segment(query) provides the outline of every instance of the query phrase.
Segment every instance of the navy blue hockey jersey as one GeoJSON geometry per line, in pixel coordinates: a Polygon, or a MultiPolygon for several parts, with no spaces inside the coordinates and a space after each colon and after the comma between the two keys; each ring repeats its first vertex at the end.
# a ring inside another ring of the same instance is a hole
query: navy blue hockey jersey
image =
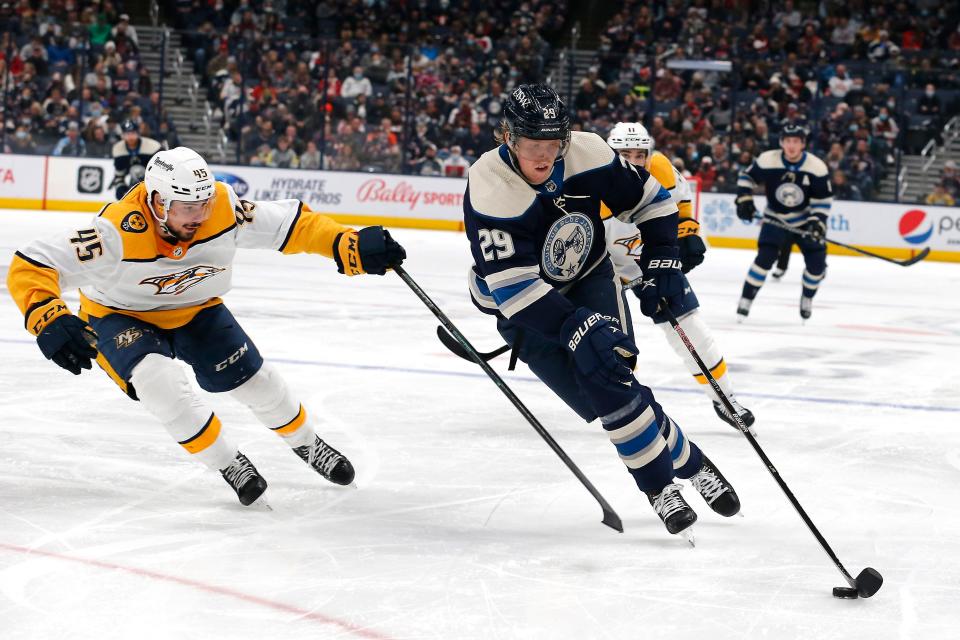
{"type": "Polygon", "coordinates": [[[763,185],[767,200],[765,215],[771,215],[792,226],[801,226],[812,211],[826,221],[832,201],[832,190],[829,178],[829,170],[825,163],[812,154],[805,152],[797,163],[787,163],[782,150],[774,149],[761,153],[747,169],[738,175],[738,199],[751,194],[758,185],[763,185]]]}
{"type": "Polygon", "coordinates": [[[464,203],[465,226],[475,264],[469,274],[471,295],[476,305],[486,312],[495,313],[534,330],[552,340],[561,341],[560,326],[575,308],[562,294],[608,258],[602,220],[611,215],[637,225],[649,246],[676,244],[677,207],[666,190],[649,173],[621,160],[597,134],[573,131],[566,155],[556,162],[550,178],[541,185],[529,185],[517,171],[505,144],[484,154],[470,169],[464,203]]]}

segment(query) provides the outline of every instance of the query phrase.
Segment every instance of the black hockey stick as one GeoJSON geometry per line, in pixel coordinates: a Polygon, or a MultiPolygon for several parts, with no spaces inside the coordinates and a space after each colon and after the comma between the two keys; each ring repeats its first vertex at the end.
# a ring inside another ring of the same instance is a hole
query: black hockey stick
{"type": "MultiPolygon", "coordinates": [[[[474,360],[454,337],[441,326],[437,326],[437,335],[442,344],[455,355],[465,360],[473,362],[474,360]]],[[[510,345],[504,345],[494,350],[487,353],[477,352],[484,361],[489,361],[498,356],[511,350],[510,345]]],[[[630,281],[623,285],[623,290],[630,290],[642,283],[642,277],[630,281]]],[[[515,366],[516,362],[513,354],[511,354],[511,360],[510,371],[515,366]]]]}
{"type": "Polygon", "coordinates": [[[603,513],[602,523],[620,532],[623,532],[622,520],[610,505],[530,411],[474,348],[458,329],[402,267],[397,266],[392,268],[418,297],[432,312],[457,341],[474,362],[478,364],[543,439],[590,493],[601,506],[603,513]]]}
{"type": "MultiPolygon", "coordinates": [[[[443,326],[438,325],[437,330],[437,336],[446,348],[459,357],[472,362],[474,361],[467,351],[461,345],[443,326]]],[[[508,345],[504,345],[490,352],[477,352],[478,356],[486,362],[487,362],[500,355],[507,352],[512,348],[508,345]]]]}
{"type": "MultiPolygon", "coordinates": [[[[871,567],[864,568],[856,578],[852,577],[809,517],[763,450],[712,375],[709,369],[703,362],[692,343],[669,308],[667,301],[663,299],[660,304],[671,325],[708,381],[739,429],[747,439],[766,467],[804,522],[851,587],[860,597],[869,598],[879,590],[883,581],[881,574],[871,567]]],[[[834,592],[838,597],[852,597],[845,588],[837,588],[834,592]]]]}
{"type": "MultiPolygon", "coordinates": [[[[824,237],[823,240],[828,243],[836,245],[863,255],[880,259],[901,266],[907,267],[923,260],[930,252],[930,248],[926,247],[910,258],[901,260],[887,257],[858,247],[824,237]]],[[[788,225],[768,216],[762,216],[755,218],[771,225],[809,239],[812,238],[811,233],[799,228],[795,228],[788,225]]]]}

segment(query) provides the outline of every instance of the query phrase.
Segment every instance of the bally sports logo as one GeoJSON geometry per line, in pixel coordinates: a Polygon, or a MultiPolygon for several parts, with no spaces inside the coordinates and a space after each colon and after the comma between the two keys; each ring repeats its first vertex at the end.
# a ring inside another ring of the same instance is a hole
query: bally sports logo
{"type": "Polygon", "coordinates": [[[922,244],[927,242],[933,234],[933,220],[925,211],[918,209],[908,211],[901,216],[899,223],[899,232],[902,238],[907,242],[911,244],[922,244]]]}

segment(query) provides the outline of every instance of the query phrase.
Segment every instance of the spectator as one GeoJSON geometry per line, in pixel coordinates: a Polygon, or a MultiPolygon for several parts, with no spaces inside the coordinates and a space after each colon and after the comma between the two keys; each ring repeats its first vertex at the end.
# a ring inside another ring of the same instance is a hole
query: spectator
{"type": "Polygon", "coordinates": [[[941,183],[934,186],[934,191],[926,196],[925,203],[929,205],[946,206],[954,206],[957,202],[947,190],[945,186],[941,183]]]}
{"type": "Polygon", "coordinates": [[[113,27],[110,33],[114,41],[125,39],[129,40],[138,51],[140,47],[136,30],[130,23],[130,19],[128,14],[120,14],[118,24],[113,27]]]}
{"type": "Polygon", "coordinates": [[[836,200],[844,200],[859,201],[863,199],[859,188],[849,182],[845,173],[839,169],[832,171],[831,180],[833,191],[833,195],[836,200]]]}
{"type": "Polygon", "coordinates": [[[418,161],[415,167],[415,173],[419,175],[428,176],[438,176],[443,175],[443,167],[436,157],[437,153],[437,148],[435,144],[431,143],[426,146],[424,157],[418,161]]]}
{"type": "Polygon", "coordinates": [[[453,145],[450,149],[450,153],[442,162],[442,175],[449,177],[465,177],[466,173],[470,166],[470,162],[465,159],[462,154],[462,148],[458,145],[453,145]]]}
{"type": "Polygon", "coordinates": [[[106,135],[104,128],[95,122],[91,121],[86,130],[85,139],[87,156],[93,158],[110,158],[112,145],[106,135]]]}
{"type": "Polygon", "coordinates": [[[955,198],[960,197],[960,173],[957,169],[956,164],[953,160],[946,160],[941,176],[941,183],[949,194],[955,198]]]}
{"type": "Polygon", "coordinates": [[[290,140],[284,135],[277,138],[277,148],[272,150],[273,166],[280,168],[297,168],[299,165],[299,159],[296,153],[290,147],[290,140]]]}
{"type": "Polygon", "coordinates": [[[52,151],[52,156],[65,156],[82,157],[86,156],[86,147],[85,142],[80,136],[79,127],[76,121],[72,121],[67,125],[65,137],[61,138],[52,151]]]}
{"type": "Polygon", "coordinates": [[[36,153],[37,147],[29,130],[28,125],[21,125],[16,128],[13,138],[9,140],[10,153],[17,154],[32,154],[36,153]]]}
{"type": "Polygon", "coordinates": [[[834,76],[830,78],[828,85],[829,85],[830,95],[840,99],[844,98],[853,86],[853,81],[847,72],[845,65],[838,63],[834,76]]]}
{"type": "Polygon", "coordinates": [[[899,132],[899,128],[895,120],[891,118],[887,107],[885,106],[880,108],[878,115],[871,122],[871,128],[878,150],[885,158],[887,164],[894,164],[894,159],[892,153],[894,149],[899,132]]]}
{"type": "Polygon", "coordinates": [[[321,167],[321,155],[315,142],[311,140],[307,142],[306,149],[300,157],[300,169],[319,170],[321,167]]]}
{"type": "Polygon", "coordinates": [[[358,66],[353,68],[353,74],[344,81],[340,93],[344,99],[352,99],[361,94],[371,96],[373,92],[370,80],[364,76],[364,71],[362,67],[358,66]]]}

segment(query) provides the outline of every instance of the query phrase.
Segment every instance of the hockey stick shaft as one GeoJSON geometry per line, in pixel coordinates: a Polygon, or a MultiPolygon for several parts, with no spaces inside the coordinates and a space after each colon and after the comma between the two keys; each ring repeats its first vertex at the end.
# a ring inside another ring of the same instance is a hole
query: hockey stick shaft
{"type": "MultiPolygon", "coordinates": [[[[823,240],[828,243],[839,246],[862,255],[875,258],[901,266],[909,266],[923,260],[930,252],[930,248],[926,247],[910,258],[904,260],[900,260],[881,255],[862,248],[851,245],[825,237],[823,240]]],[[[768,216],[763,216],[755,218],[776,227],[793,233],[805,238],[811,238],[811,234],[801,229],[795,228],[788,225],[768,216]]]]}
{"type": "MultiPolygon", "coordinates": [[[[472,362],[473,359],[453,336],[442,327],[438,326],[437,331],[438,338],[449,351],[461,358],[472,362]]],[[[480,356],[484,361],[488,361],[498,356],[511,350],[510,345],[504,345],[494,350],[486,353],[478,352],[480,356]]],[[[634,288],[642,283],[642,277],[626,282],[622,287],[624,291],[629,290],[634,288]]],[[[511,355],[511,371],[515,363],[512,353],[511,355]]]]}
{"type": "Polygon", "coordinates": [[[727,411],[736,423],[738,428],[747,439],[770,473],[790,502],[821,546],[851,587],[856,587],[856,581],[843,565],[826,540],[812,521],[780,475],[776,468],[752,434],[701,358],[690,340],[669,308],[667,301],[663,299],[660,307],[664,312],[670,324],[679,337],[707,380],[727,411]]]}
{"type": "Polygon", "coordinates": [[[392,268],[415,294],[430,310],[470,356],[473,361],[478,364],[521,414],[601,506],[603,513],[602,523],[620,532],[623,531],[622,521],[615,511],[550,434],[500,377],[480,355],[452,322],[403,268],[397,266],[392,268]]]}

